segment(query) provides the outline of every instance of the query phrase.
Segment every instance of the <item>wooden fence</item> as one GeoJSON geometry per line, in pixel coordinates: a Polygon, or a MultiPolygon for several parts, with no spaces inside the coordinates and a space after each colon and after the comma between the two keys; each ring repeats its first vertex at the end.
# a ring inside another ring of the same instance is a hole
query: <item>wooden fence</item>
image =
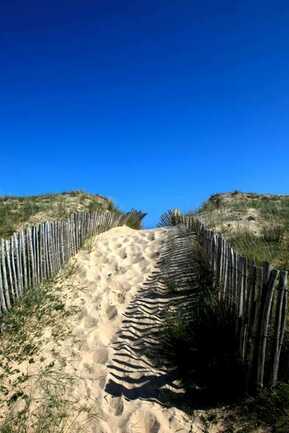
{"type": "Polygon", "coordinates": [[[280,358],[286,327],[288,312],[288,294],[287,271],[273,269],[269,263],[264,263],[260,266],[240,255],[232,248],[229,242],[221,234],[210,230],[194,216],[182,216],[179,211],[170,211],[164,218],[163,223],[169,219],[171,224],[181,224],[197,234],[201,244],[206,250],[210,264],[215,276],[216,287],[218,288],[219,298],[235,313],[236,323],[236,330],[239,340],[240,355],[246,367],[247,373],[247,389],[259,389],[265,386],[275,386],[277,382],[280,358]]]}
{"type": "Polygon", "coordinates": [[[68,219],[46,222],[28,227],[22,231],[14,233],[9,240],[0,239],[0,315],[9,310],[16,301],[27,289],[35,287],[57,273],[64,265],[80,248],[85,240],[91,236],[105,231],[113,227],[127,224],[129,222],[133,224],[140,222],[146,214],[134,210],[122,216],[106,210],[100,210],[91,213],[81,212],[72,214],[68,219]]]}

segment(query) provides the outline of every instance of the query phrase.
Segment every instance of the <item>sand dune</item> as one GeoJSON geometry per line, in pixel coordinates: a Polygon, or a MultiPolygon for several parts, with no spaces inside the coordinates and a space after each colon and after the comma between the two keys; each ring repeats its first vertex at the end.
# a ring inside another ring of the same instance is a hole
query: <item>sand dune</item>
{"type": "MultiPolygon", "coordinates": [[[[118,227],[110,230],[90,240],[48,287],[50,293],[56,295],[55,300],[48,298],[43,305],[23,322],[25,338],[13,341],[13,334],[3,332],[0,337],[0,431],[16,433],[221,433],[232,430],[239,413],[225,408],[200,409],[197,402],[190,402],[195,408],[189,417],[187,397],[173,367],[159,356],[161,333],[169,311],[174,311],[180,307],[183,314],[190,313],[199,281],[192,265],[194,258],[194,236],[175,228],[136,231],[126,227],[118,227]],[[176,290],[171,290],[169,285],[173,280],[176,290]],[[8,419],[9,428],[1,429],[8,419]]],[[[253,432],[266,433],[271,430],[261,427],[253,432]]]]}
{"type": "MultiPolygon", "coordinates": [[[[89,245],[78,253],[74,260],[76,270],[67,278],[57,285],[65,301],[65,309],[71,313],[65,318],[65,323],[54,323],[55,328],[64,326],[71,331],[62,338],[53,338],[54,332],[50,325],[44,328],[39,344],[41,347],[31,366],[28,361],[16,366],[18,370],[29,371],[29,380],[22,386],[25,392],[29,391],[33,397],[34,410],[36,414],[40,403],[47,392],[34,378],[39,376],[39,372],[44,370],[48,377],[50,373],[58,385],[65,381],[62,391],[62,400],[71,402],[71,412],[64,431],[71,433],[145,433],[190,432],[190,420],[183,412],[175,408],[166,408],[153,399],[138,398],[128,399],[122,394],[114,395],[110,388],[111,380],[117,381],[117,361],[123,354],[118,346],[120,335],[130,338],[130,333],[135,333],[138,338],[137,324],[140,319],[136,314],[135,327],[125,323],[133,301],[144,290],[145,284],[158,270],[159,259],[168,241],[170,229],[162,229],[136,231],[126,227],[118,227],[111,230],[93,239],[89,245]],[[44,358],[46,371],[43,363],[44,358]]],[[[141,381],[144,370],[147,375],[151,364],[127,352],[122,359],[122,370],[118,380],[127,388],[126,377],[141,381]]],[[[18,400],[14,411],[23,409],[23,402],[18,400]]],[[[158,320],[157,314],[150,310],[150,320],[158,320]]],[[[161,385],[156,381],[154,385],[157,391],[161,385]]],[[[147,306],[138,305],[145,310],[147,306]]]]}
{"type": "MultiPolygon", "coordinates": [[[[79,266],[78,279],[78,287],[82,289],[73,300],[74,304],[77,298],[82,307],[79,320],[73,329],[73,343],[69,341],[62,347],[59,356],[65,359],[73,359],[69,368],[82,377],[80,390],[79,383],[73,390],[80,404],[92,399],[98,409],[101,420],[94,420],[86,425],[86,432],[121,433],[151,433],[175,431],[188,431],[185,427],[187,423],[182,412],[172,409],[165,409],[157,403],[140,400],[128,401],[122,396],[113,396],[106,392],[106,386],[109,380],[108,367],[115,354],[113,344],[118,338],[117,334],[124,319],[124,314],[129,305],[150,275],[156,270],[162,247],[167,241],[168,231],[164,229],[153,230],[135,231],[125,227],[113,229],[97,238],[90,253],[80,252],[77,259],[79,266]]],[[[79,426],[84,421],[80,419],[79,426]]]]}

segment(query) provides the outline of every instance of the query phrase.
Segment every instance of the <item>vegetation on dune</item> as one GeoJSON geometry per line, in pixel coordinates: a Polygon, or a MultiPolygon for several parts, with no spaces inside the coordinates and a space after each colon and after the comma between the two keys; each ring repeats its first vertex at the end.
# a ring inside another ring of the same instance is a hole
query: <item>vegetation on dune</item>
{"type": "MultiPolygon", "coordinates": [[[[26,196],[22,197],[10,196],[6,196],[0,197],[0,238],[8,238],[16,231],[21,229],[27,225],[40,223],[49,220],[62,219],[67,217],[74,212],[85,211],[93,212],[99,209],[105,209],[120,215],[124,213],[114,204],[112,200],[106,198],[100,195],[91,194],[81,191],[74,191],[55,194],[46,194],[34,196],[26,196]]],[[[129,221],[131,228],[140,228],[140,223],[138,224],[134,221],[129,221]]]]}
{"type": "Polygon", "coordinates": [[[53,362],[48,365],[43,367],[33,378],[33,390],[36,391],[14,393],[9,403],[9,409],[4,419],[0,425],[0,429],[1,433],[69,433],[72,431],[76,433],[82,433],[86,431],[87,424],[93,423],[97,426],[101,416],[92,398],[87,400],[85,403],[80,403],[78,398],[72,396],[68,397],[67,393],[80,378],[66,374],[60,369],[54,367],[53,362]]]}
{"type": "Polygon", "coordinates": [[[279,228],[273,229],[263,229],[261,235],[257,236],[247,231],[240,231],[235,234],[230,236],[230,244],[241,254],[260,265],[261,263],[266,261],[271,263],[275,267],[281,269],[289,270],[289,228],[284,228],[281,232],[279,228]]]}
{"type": "Polygon", "coordinates": [[[72,259],[58,276],[34,289],[28,290],[21,299],[5,316],[1,317],[0,332],[0,433],[68,433],[75,427],[74,431],[81,432],[86,420],[100,419],[92,400],[82,404],[74,397],[67,397],[72,386],[82,378],[64,373],[64,366],[57,361],[57,353],[53,347],[54,357],[53,361],[42,351],[45,344],[45,329],[49,328],[53,341],[61,341],[71,334],[71,328],[66,318],[79,312],[79,307],[66,307],[61,286],[66,280],[78,270],[75,263],[72,259]],[[80,421],[81,427],[79,431],[74,425],[80,421]],[[40,368],[32,369],[35,363],[40,363],[40,368]]]}
{"type": "MultiPolygon", "coordinates": [[[[289,270],[289,196],[248,194],[236,191],[232,193],[222,194],[216,194],[209,199],[195,214],[206,224],[215,230],[219,231],[227,238],[234,249],[240,254],[245,256],[260,266],[264,262],[268,262],[278,269],[289,270]]],[[[289,376],[288,370],[289,360],[289,327],[287,324],[287,329],[281,355],[279,376],[281,381],[288,382],[289,376]]]]}
{"type": "MultiPolygon", "coordinates": [[[[204,250],[197,245],[195,256],[200,288],[196,293],[192,308],[188,315],[188,308],[184,311],[169,312],[162,332],[162,346],[160,357],[174,366],[186,392],[188,404],[186,410],[194,412],[194,408],[204,407],[206,411],[201,414],[202,423],[208,427],[213,425],[220,426],[223,433],[249,433],[264,432],[287,433],[289,422],[288,352],[284,351],[281,363],[281,374],[287,382],[280,383],[274,390],[264,389],[254,396],[247,396],[245,388],[245,365],[241,360],[239,354],[239,342],[235,330],[235,316],[217,296],[217,288],[204,250]]],[[[173,292],[179,290],[177,285],[173,280],[167,283],[168,290],[173,292]]]]}
{"type": "MultiPolygon", "coordinates": [[[[257,396],[253,398],[247,398],[240,402],[234,405],[230,404],[223,407],[214,408],[203,411],[199,414],[199,419],[201,420],[204,433],[212,432],[233,433],[288,433],[289,409],[289,386],[286,384],[282,384],[273,390],[264,390],[257,396]]],[[[193,415],[197,414],[194,411],[193,415]]]]}
{"type": "MultiPolygon", "coordinates": [[[[63,281],[76,271],[75,263],[72,258],[69,263],[65,267],[57,276],[45,282],[34,288],[28,289],[13,307],[0,318],[0,359],[2,360],[0,370],[7,364],[11,357],[16,361],[20,362],[34,356],[37,352],[37,342],[41,334],[43,326],[48,325],[54,326],[52,335],[55,338],[61,338],[65,333],[65,329],[60,326],[55,326],[55,317],[57,317],[62,324],[64,318],[76,312],[72,309],[66,311],[62,298],[61,286],[56,285],[58,281],[63,281]]],[[[4,379],[4,370],[0,375],[0,379],[4,379]]]]}
{"type": "Polygon", "coordinates": [[[241,193],[237,191],[232,193],[220,194],[215,194],[196,211],[193,214],[197,215],[206,225],[223,233],[225,237],[229,239],[232,245],[240,254],[245,256],[259,264],[265,261],[269,261],[274,266],[281,269],[289,269],[289,196],[271,195],[263,195],[251,193],[241,193]]]}
{"type": "Polygon", "coordinates": [[[24,202],[24,204],[20,199],[19,206],[15,206],[15,200],[7,201],[2,199],[0,202],[0,238],[8,238],[16,231],[18,226],[25,222],[29,220],[31,216],[36,214],[39,210],[39,205],[31,201],[24,202]]]}
{"type": "MultiPolygon", "coordinates": [[[[202,247],[196,243],[194,250],[194,267],[197,271],[198,285],[194,279],[194,285],[190,313],[186,305],[184,312],[180,309],[169,313],[163,331],[163,354],[176,368],[184,388],[187,392],[188,399],[199,404],[214,404],[240,397],[243,391],[242,386],[244,382],[244,369],[239,357],[239,345],[235,330],[235,317],[217,297],[218,291],[214,281],[214,277],[209,266],[206,254],[202,247]]],[[[170,291],[177,290],[177,285],[172,280],[167,286],[170,291]]]]}
{"type": "MultiPolygon", "coordinates": [[[[79,384],[84,378],[64,373],[67,361],[58,357],[58,351],[59,343],[71,335],[71,322],[67,319],[75,314],[79,313],[79,306],[66,304],[66,300],[72,298],[73,282],[69,277],[77,270],[76,261],[72,258],[64,268],[53,278],[34,288],[28,289],[13,307],[4,315],[0,317],[0,432],[7,433],[67,433],[71,431],[80,432],[85,431],[86,423],[91,422],[95,425],[99,422],[100,416],[95,406],[95,399],[89,397],[85,403],[80,398],[72,397],[70,391],[75,383],[79,384]],[[55,342],[49,354],[42,348],[55,342]],[[63,297],[63,287],[67,284],[67,291],[63,297]]],[[[132,212],[129,216],[128,225],[134,228],[140,227],[139,214],[132,212]]],[[[120,215],[124,214],[112,202],[105,199],[105,208],[120,215]]],[[[43,202],[53,208],[55,196],[44,196],[43,202]]],[[[88,209],[92,211],[98,209],[99,203],[90,202],[88,209]]],[[[87,239],[84,247],[89,251],[92,247],[92,239],[87,239]]],[[[73,198],[79,200],[79,193],[72,193],[73,198]]],[[[61,212],[52,215],[61,218],[61,212]]],[[[32,197],[32,203],[40,198],[32,197]]],[[[66,207],[63,216],[68,216],[66,207]]],[[[43,212],[41,205],[36,208],[43,212]]],[[[22,218],[28,215],[19,213],[22,218]]]]}
{"type": "MultiPolygon", "coordinates": [[[[246,421],[256,425],[264,424],[270,426],[275,433],[288,433],[289,417],[289,385],[284,383],[279,385],[273,390],[266,389],[260,392],[256,398],[247,399],[239,410],[238,416],[240,417],[240,421],[246,422],[246,421]]],[[[244,427],[242,433],[251,433],[252,429],[247,428],[247,431],[244,427]]]]}
{"type": "Polygon", "coordinates": [[[77,211],[92,211],[101,208],[113,207],[109,200],[101,196],[90,194],[80,191],[74,191],[57,194],[46,194],[34,196],[25,196],[21,197],[11,196],[6,196],[0,197],[0,238],[8,238],[16,231],[28,224],[39,223],[47,220],[60,219],[64,218],[77,211]]]}

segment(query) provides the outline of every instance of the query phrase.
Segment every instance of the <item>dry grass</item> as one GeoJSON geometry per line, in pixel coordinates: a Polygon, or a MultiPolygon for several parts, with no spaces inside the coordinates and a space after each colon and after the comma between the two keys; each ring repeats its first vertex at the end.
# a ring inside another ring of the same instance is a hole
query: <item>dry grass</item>
{"type": "Polygon", "coordinates": [[[230,241],[232,245],[238,252],[259,264],[265,261],[271,262],[273,266],[283,269],[289,269],[289,196],[246,194],[236,192],[229,194],[217,194],[211,197],[195,214],[207,225],[211,228],[221,232],[230,241]]]}
{"type": "Polygon", "coordinates": [[[47,344],[44,330],[49,328],[52,341],[61,341],[72,332],[66,319],[79,311],[72,308],[68,310],[65,306],[65,299],[61,290],[61,285],[76,269],[74,260],[71,260],[64,270],[53,279],[42,284],[38,287],[27,291],[21,299],[6,315],[1,318],[0,351],[0,431],[4,433],[48,432],[56,432],[63,433],[70,430],[64,430],[64,414],[71,402],[64,401],[62,398],[64,387],[68,386],[72,379],[65,376],[61,371],[56,370],[53,363],[41,356],[41,348],[47,344]],[[41,364],[41,371],[34,372],[34,366],[37,359],[41,364]]]}
{"type": "Polygon", "coordinates": [[[68,375],[57,369],[52,363],[45,367],[32,377],[26,377],[33,385],[27,388],[26,392],[19,391],[14,393],[11,397],[8,403],[8,409],[3,420],[0,425],[1,433],[72,433],[80,433],[84,431],[86,424],[97,423],[101,416],[92,401],[88,401],[84,404],[80,404],[78,398],[72,397],[67,397],[71,388],[80,378],[68,375]]]}
{"type": "Polygon", "coordinates": [[[80,191],[75,191],[56,194],[47,194],[35,196],[17,197],[10,196],[0,197],[0,238],[7,238],[12,235],[15,231],[20,229],[29,224],[34,224],[50,220],[60,219],[68,217],[71,213],[81,211],[94,211],[100,208],[111,210],[116,212],[120,212],[112,201],[98,195],[90,194],[80,191]]]}

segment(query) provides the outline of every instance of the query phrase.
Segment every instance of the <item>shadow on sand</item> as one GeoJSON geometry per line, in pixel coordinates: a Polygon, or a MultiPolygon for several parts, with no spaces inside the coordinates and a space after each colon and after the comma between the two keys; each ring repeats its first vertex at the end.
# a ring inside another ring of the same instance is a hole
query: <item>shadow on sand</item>
{"type": "MultiPolygon", "coordinates": [[[[121,328],[118,332],[113,345],[114,357],[108,366],[109,376],[105,391],[113,396],[124,396],[127,400],[143,399],[157,402],[167,407],[176,407],[183,410],[191,411],[187,401],[194,402],[182,386],[177,374],[177,369],[160,355],[163,326],[170,310],[178,308],[189,313],[193,306],[194,294],[197,289],[193,283],[197,284],[197,277],[192,266],[187,265],[193,261],[193,236],[178,231],[173,229],[167,245],[163,248],[159,262],[159,271],[152,273],[142,288],[126,310],[121,328]],[[177,291],[172,291],[168,289],[166,281],[172,276],[177,285],[177,291]]],[[[196,406],[203,406],[197,392],[196,397],[196,406]]]]}

